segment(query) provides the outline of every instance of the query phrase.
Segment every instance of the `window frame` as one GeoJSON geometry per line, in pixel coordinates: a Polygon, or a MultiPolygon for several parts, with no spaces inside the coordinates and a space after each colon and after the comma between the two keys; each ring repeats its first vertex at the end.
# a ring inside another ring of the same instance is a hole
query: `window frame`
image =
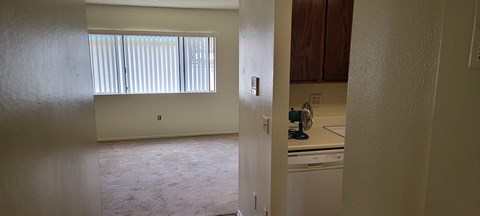
{"type": "MultiPolygon", "coordinates": [[[[188,92],[184,91],[178,92],[155,92],[133,93],[124,92],[120,93],[96,93],[93,84],[92,87],[92,91],[94,96],[101,96],[124,95],[153,95],[176,94],[214,94],[218,92],[217,85],[217,55],[217,33],[209,31],[168,31],[146,30],[127,30],[125,29],[121,30],[107,29],[89,28],[87,33],[88,35],[93,34],[118,35],[127,36],[127,35],[136,36],[156,36],[179,37],[211,37],[215,38],[215,42],[214,46],[215,52],[215,69],[213,76],[209,79],[213,79],[214,90],[206,92],[188,92]]],[[[182,58],[180,65],[181,69],[185,67],[182,63],[183,63],[184,59],[182,58]]],[[[182,47],[178,47],[183,49],[183,42],[182,47]]],[[[90,59],[89,61],[91,65],[92,64],[90,59]]],[[[183,50],[179,52],[183,53],[183,50]]],[[[92,71],[91,74],[93,76],[92,71]]],[[[180,75],[183,76],[184,74],[180,75]]]]}

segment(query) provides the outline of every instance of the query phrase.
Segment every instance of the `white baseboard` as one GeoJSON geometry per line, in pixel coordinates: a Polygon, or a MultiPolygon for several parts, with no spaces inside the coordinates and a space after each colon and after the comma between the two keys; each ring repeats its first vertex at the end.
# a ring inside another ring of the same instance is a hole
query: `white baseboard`
{"type": "Polygon", "coordinates": [[[142,136],[121,137],[103,138],[97,138],[98,143],[99,142],[118,141],[138,140],[147,139],[172,138],[177,137],[189,137],[196,136],[209,135],[213,135],[234,134],[239,132],[237,131],[225,131],[223,132],[215,132],[199,133],[179,134],[170,134],[162,135],[142,136]]]}

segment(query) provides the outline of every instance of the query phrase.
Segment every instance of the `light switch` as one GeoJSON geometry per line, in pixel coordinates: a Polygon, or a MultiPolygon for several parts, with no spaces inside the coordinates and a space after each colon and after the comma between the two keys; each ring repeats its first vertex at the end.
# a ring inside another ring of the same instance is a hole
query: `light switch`
{"type": "Polygon", "coordinates": [[[262,116],[262,126],[264,131],[268,134],[269,134],[269,118],[265,116],[262,116]]]}

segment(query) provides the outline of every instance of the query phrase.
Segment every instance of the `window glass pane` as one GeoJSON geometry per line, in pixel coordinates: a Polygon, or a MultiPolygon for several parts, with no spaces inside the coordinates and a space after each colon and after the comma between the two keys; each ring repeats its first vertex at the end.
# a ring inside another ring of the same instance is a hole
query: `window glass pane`
{"type": "Polygon", "coordinates": [[[178,37],[150,36],[134,36],[129,35],[124,36],[125,44],[125,63],[127,70],[127,79],[128,93],[167,93],[180,92],[179,59],[178,37]]]}
{"type": "Polygon", "coordinates": [[[111,94],[124,93],[123,78],[121,75],[123,71],[123,64],[121,61],[121,54],[122,42],[121,35],[100,35],[97,34],[93,35],[89,35],[90,51],[91,64],[93,85],[95,94],[111,94]]]}
{"type": "Polygon", "coordinates": [[[216,85],[215,87],[216,81],[216,75],[215,77],[216,71],[216,40],[214,37],[210,37],[209,40],[209,59],[210,69],[209,67],[210,73],[210,83],[209,90],[213,92],[214,91],[216,91],[216,85]]]}
{"type": "Polygon", "coordinates": [[[205,92],[215,92],[216,59],[215,54],[215,37],[183,37],[161,36],[119,35],[89,34],[93,83],[95,94],[131,94],[154,93],[205,92]]]}
{"type": "Polygon", "coordinates": [[[214,53],[209,53],[214,50],[209,48],[212,41],[207,37],[184,37],[185,63],[185,92],[207,92],[214,91],[214,84],[212,89],[211,83],[215,77],[211,75],[212,68],[214,72],[214,67],[212,64],[212,57],[214,62],[214,53]]]}

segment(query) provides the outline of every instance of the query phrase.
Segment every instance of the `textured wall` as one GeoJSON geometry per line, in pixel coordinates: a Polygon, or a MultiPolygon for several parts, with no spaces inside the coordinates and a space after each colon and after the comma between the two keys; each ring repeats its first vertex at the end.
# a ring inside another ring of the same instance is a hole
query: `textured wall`
{"type": "Polygon", "coordinates": [[[120,139],[143,138],[238,132],[238,11],[230,10],[201,10],[111,6],[87,5],[88,28],[121,29],[187,31],[208,31],[215,32],[217,37],[217,92],[204,94],[163,94],[129,95],[95,96],[95,104],[98,136],[99,140],[120,139]],[[157,114],[162,114],[162,121],[157,120],[157,114]]]}
{"type": "Polygon", "coordinates": [[[468,70],[468,64],[475,9],[475,0],[448,0],[446,5],[445,18],[442,41],[435,107],[427,191],[426,200],[426,216],[473,215],[480,215],[480,80],[480,69],[468,70]]]}
{"type": "Polygon", "coordinates": [[[345,152],[343,209],[343,214],[355,216],[423,215],[426,184],[426,176],[435,97],[435,84],[437,73],[444,1],[429,0],[425,1],[408,0],[404,1],[392,1],[357,0],[355,4],[354,11],[350,74],[349,78],[347,112],[347,128],[345,152]]]}
{"type": "Polygon", "coordinates": [[[51,0],[31,0],[27,1],[1,0],[0,5],[0,143],[0,215],[23,215],[68,216],[101,215],[100,191],[93,101],[89,60],[84,0],[57,1],[51,0]]]}
{"type": "Polygon", "coordinates": [[[239,149],[240,153],[239,174],[239,209],[244,216],[263,215],[265,208],[269,211],[269,215],[282,216],[286,211],[286,205],[287,135],[285,131],[287,127],[290,45],[290,33],[291,1],[272,0],[242,1],[240,3],[240,93],[240,122],[239,149]],[[260,78],[260,96],[256,97],[250,94],[250,84],[252,75],[260,78]],[[262,115],[270,118],[271,125],[269,134],[265,133],[262,126],[262,115]],[[253,191],[257,194],[258,199],[256,211],[253,205],[253,191]]]}

